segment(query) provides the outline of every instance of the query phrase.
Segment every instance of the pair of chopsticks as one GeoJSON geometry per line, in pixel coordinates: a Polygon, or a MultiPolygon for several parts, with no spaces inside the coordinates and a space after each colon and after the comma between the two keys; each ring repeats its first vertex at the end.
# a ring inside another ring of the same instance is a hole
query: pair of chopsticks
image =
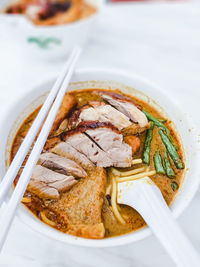
{"type": "Polygon", "coordinates": [[[44,121],[44,124],[38,137],[34,145],[29,157],[21,174],[18,182],[13,192],[11,197],[6,205],[3,210],[1,215],[0,228],[0,251],[2,248],[16,211],[16,209],[22,198],[26,189],[32,174],[34,168],[37,162],[50,131],[62,101],[75,68],[76,63],[79,57],[81,52],[81,48],[77,47],[72,51],[72,53],[55,83],[32,125],[18,151],[9,168],[0,185],[0,206],[4,202],[7,194],[23,162],[31,146],[35,139],[37,134],[41,127],[44,121]]]}

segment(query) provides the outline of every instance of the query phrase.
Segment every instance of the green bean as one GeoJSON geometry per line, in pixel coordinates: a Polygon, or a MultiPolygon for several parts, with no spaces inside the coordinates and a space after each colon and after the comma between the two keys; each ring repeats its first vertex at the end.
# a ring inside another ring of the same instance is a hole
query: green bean
{"type": "Polygon", "coordinates": [[[167,150],[175,165],[178,169],[183,169],[184,167],[184,165],[178,153],[177,152],[175,147],[171,142],[169,138],[163,131],[164,130],[159,130],[159,133],[164,144],[167,150]]]}
{"type": "Polygon", "coordinates": [[[158,127],[162,129],[168,134],[170,134],[170,132],[168,128],[159,120],[161,119],[157,119],[150,115],[147,111],[143,110],[143,112],[146,116],[148,119],[149,120],[153,122],[154,122],[154,124],[158,127]]]}
{"type": "Polygon", "coordinates": [[[172,169],[169,158],[168,159],[168,155],[166,151],[164,153],[164,164],[167,176],[170,178],[174,178],[175,176],[174,170],[172,169]]]}
{"type": "Polygon", "coordinates": [[[179,187],[179,186],[174,180],[171,184],[171,187],[173,191],[176,191],[179,187]]]}
{"type": "Polygon", "coordinates": [[[162,159],[159,151],[157,151],[154,156],[154,166],[155,164],[156,173],[163,174],[165,174],[165,170],[162,163],[162,159]]]}
{"type": "Polygon", "coordinates": [[[144,147],[143,158],[143,162],[149,165],[150,163],[150,153],[151,143],[153,135],[154,123],[152,122],[150,127],[147,131],[146,139],[145,142],[144,147]]]}
{"type": "Polygon", "coordinates": [[[156,119],[160,122],[164,123],[168,120],[165,119],[156,119]]]}

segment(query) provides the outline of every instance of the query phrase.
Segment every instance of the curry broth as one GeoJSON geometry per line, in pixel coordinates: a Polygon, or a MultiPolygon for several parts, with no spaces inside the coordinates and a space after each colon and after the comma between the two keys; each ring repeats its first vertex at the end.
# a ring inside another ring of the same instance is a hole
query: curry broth
{"type": "MultiPolygon", "coordinates": [[[[109,205],[109,200],[108,202],[105,196],[102,211],[103,222],[106,230],[105,237],[110,237],[125,234],[137,230],[146,225],[142,217],[133,209],[124,205],[120,205],[120,212],[126,221],[125,225],[120,224],[115,217],[109,205]]],[[[31,197],[31,203],[22,203],[41,220],[40,212],[45,210],[47,218],[56,223],[53,227],[63,232],[67,232],[67,226],[62,218],[57,215],[48,208],[47,209],[48,200],[43,200],[34,194],[26,191],[25,196],[31,197]]],[[[168,205],[170,205],[174,199],[177,192],[172,190],[171,183],[174,180],[180,186],[183,174],[183,169],[176,169],[171,159],[170,161],[176,175],[175,179],[171,179],[164,175],[156,174],[150,177],[160,189],[168,205]]],[[[12,146],[11,155],[11,161],[15,155],[34,119],[39,111],[40,107],[34,111],[24,122],[17,133],[12,146]]],[[[94,100],[103,100],[100,96],[95,94],[91,94],[92,89],[86,89],[88,90],[74,91],[70,93],[75,97],[78,108],[84,105],[89,101],[94,100]]],[[[150,168],[154,169],[153,154],[159,149],[162,155],[165,150],[165,146],[163,144],[159,135],[157,127],[154,127],[152,143],[151,142],[150,163],[150,168]]],[[[154,108],[147,103],[132,96],[128,96],[131,98],[153,116],[157,118],[163,118],[163,116],[154,108]]],[[[170,129],[173,140],[179,147],[179,154],[183,159],[183,154],[178,137],[175,131],[171,126],[170,120],[164,124],[170,129]]],[[[141,142],[140,150],[132,157],[134,158],[142,158],[146,133],[145,132],[139,135],[141,142]]],[[[134,166],[134,168],[145,166],[147,166],[142,163],[134,166]]],[[[16,184],[22,169],[21,167],[18,175],[15,180],[15,184],[16,184]]],[[[107,185],[111,183],[108,174],[107,185]]],[[[128,170],[131,168],[125,168],[122,170],[128,170]]],[[[107,172],[109,172],[109,168],[107,168],[107,172]]],[[[51,202],[57,200],[49,200],[51,202]]]]}

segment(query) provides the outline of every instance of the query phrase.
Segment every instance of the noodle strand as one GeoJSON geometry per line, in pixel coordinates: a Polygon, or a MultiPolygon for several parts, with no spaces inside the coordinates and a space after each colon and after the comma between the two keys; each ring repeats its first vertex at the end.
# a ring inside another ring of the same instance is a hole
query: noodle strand
{"type": "Polygon", "coordinates": [[[125,221],[119,212],[117,206],[117,185],[116,180],[112,175],[112,194],[111,199],[112,209],[115,216],[118,221],[123,225],[127,224],[126,223],[125,221]]]}

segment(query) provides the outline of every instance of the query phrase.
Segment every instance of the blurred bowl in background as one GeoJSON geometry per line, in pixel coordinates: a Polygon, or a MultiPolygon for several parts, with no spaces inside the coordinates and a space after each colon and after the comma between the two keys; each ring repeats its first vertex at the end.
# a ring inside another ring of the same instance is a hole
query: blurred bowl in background
{"type": "MultiPolygon", "coordinates": [[[[6,31],[5,34],[9,33],[12,39],[20,43],[20,46],[24,46],[24,50],[28,50],[32,57],[43,58],[51,60],[52,59],[59,59],[63,57],[67,56],[71,49],[76,45],[82,46],[87,42],[93,31],[96,25],[98,17],[103,6],[105,0],[85,0],[97,9],[95,13],[81,20],[76,21],[68,24],[48,26],[37,26],[33,24],[30,20],[23,15],[15,14],[0,14],[0,25],[3,25],[3,29],[6,31]]],[[[4,1],[0,3],[0,11],[4,9],[11,1],[4,1]]]]}

